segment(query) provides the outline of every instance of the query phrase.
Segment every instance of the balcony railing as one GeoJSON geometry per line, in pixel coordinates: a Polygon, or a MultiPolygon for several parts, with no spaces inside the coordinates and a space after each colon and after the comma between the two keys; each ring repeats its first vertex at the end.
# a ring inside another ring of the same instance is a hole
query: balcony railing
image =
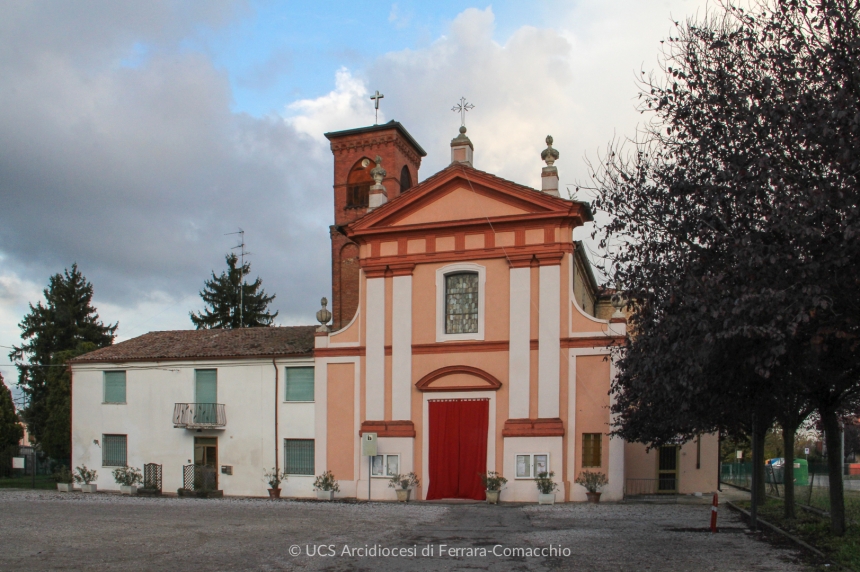
{"type": "Polygon", "coordinates": [[[219,429],[226,427],[226,413],[224,404],[209,403],[176,403],[174,408],[173,423],[175,428],[200,429],[219,429]]]}

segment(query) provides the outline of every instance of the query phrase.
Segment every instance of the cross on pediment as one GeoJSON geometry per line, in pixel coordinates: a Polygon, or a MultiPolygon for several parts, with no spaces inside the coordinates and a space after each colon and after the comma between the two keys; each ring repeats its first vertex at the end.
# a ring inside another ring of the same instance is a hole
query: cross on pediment
{"type": "Polygon", "coordinates": [[[452,111],[459,112],[461,116],[461,126],[465,126],[465,113],[476,107],[472,104],[467,102],[465,98],[461,96],[460,102],[453,107],[452,106],[452,111]]]}

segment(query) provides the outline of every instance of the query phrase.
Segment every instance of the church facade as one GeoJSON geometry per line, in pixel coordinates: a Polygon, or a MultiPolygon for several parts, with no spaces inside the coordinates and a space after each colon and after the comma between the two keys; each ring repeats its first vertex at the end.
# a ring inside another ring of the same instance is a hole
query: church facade
{"type": "Polygon", "coordinates": [[[558,196],[557,152],[547,137],[540,191],[499,178],[473,167],[474,148],[463,127],[451,143],[451,165],[413,187],[424,151],[398,122],[327,134],[333,154],[335,223],[332,227],[333,331],[318,331],[315,339],[316,455],[348,488],[351,497],[393,498],[386,479],[389,474],[414,472],[420,477],[419,499],[484,498],[479,474],[494,470],[509,479],[502,499],[529,502],[536,498],[535,475],[551,471],[559,485],[558,500],[585,501],[585,489],[573,482],[582,471],[599,471],[609,477],[603,499],[621,499],[627,487],[644,492],[703,492],[717,489],[717,437],[709,434],[687,444],[651,451],[610,436],[610,383],[615,373],[609,348],[622,342],[627,333],[625,315],[600,295],[581,245],[572,240],[573,230],[592,219],[587,205],[558,196]],[[378,454],[370,463],[362,456],[359,437],[369,433],[377,436],[378,454]]]}
{"type": "Polygon", "coordinates": [[[389,123],[327,134],[334,157],[334,223],[330,229],[332,268],[332,309],[320,311],[322,326],[152,332],[79,357],[72,361],[72,464],[98,469],[100,490],[119,489],[110,473],[119,466],[157,467],[165,491],[197,486],[197,475],[211,475],[211,485],[229,495],[266,496],[265,470],[287,471],[283,496],[314,497],[314,476],[330,470],[339,482],[340,497],[394,501],[390,476],[414,472],[420,480],[413,499],[484,499],[480,474],[494,471],[508,479],[500,500],[530,502],[537,500],[536,475],[550,471],[559,487],[556,501],[584,501],[585,489],[573,482],[582,471],[601,472],[609,478],[602,499],[613,500],[635,494],[711,492],[718,484],[718,436],[712,435],[650,451],[609,435],[612,425],[610,385],[615,373],[611,352],[628,335],[622,302],[598,287],[582,245],[572,240],[574,229],[592,220],[588,205],[559,197],[555,148],[535,149],[535,165],[542,158],[541,189],[532,189],[474,168],[474,148],[463,127],[451,143],[451,165],[421,182],[418,169],[426,153],[400,123],[389,123]],[[362,440],[376,435],[376,455],[363,455],[362,440]]]}

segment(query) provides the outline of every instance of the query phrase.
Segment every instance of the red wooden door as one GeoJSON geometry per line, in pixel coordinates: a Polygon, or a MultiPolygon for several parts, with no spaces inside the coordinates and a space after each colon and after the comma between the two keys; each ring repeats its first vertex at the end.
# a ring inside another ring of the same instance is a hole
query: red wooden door
{"type": "Polygon", "coordinates": [[[489,399],[467,399],[463,400],[429,400],[429,487],[426,498],[430,500],[434,499],[455,498],[485,500],[485,492],[480,476],[486,470],[489,406],[489,399]]]}

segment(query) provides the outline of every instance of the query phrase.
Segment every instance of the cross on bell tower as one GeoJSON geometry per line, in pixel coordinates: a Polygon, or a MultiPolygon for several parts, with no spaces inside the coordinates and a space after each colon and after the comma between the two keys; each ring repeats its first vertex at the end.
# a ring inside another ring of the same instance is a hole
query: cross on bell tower
{"type": "Polygon", "coordinates": [[[375,94],[369,98],[374,101],[375,111],[375,120],[374,125],[378,124],[378,111],[379,107],[380,99],[384,98],[384,95],[377,90],[376,90],[375,94]]]}

